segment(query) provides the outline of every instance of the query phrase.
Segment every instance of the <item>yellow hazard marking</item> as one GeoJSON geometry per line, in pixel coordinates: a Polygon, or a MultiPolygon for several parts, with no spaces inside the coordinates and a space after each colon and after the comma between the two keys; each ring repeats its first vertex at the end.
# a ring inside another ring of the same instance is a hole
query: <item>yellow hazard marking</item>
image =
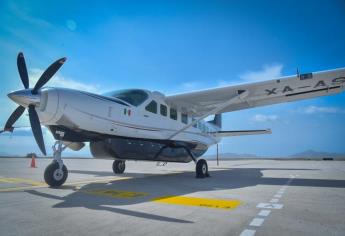
{"type": "Polygon", "coordinates": [[[94,195],[101,196],[105,196],[115,198],[131,198],[147,196],[149,194],[142,192],[133,192],[120,190],[110,189],[99,189],[95,190],[89,190],[81,191],[87,193],[94,195]]]}
{"type": "MultiPolygon", "coordinates": [[[[92,180],[86,180],[82,181],[70,182],[63,184],[62,187],[63,189],[63,186],[76,186],[76,190],[80,189],[80,186],[83,185],[93,183],[110,183],[108,182],[123,180],[130,179],[133,177],[117,177],[115,178],[107,178],[92,180]]],[[[22,191],[35,189],[42,188],[46,188],[50,187],[46,184],[42,182],[36,182],[36,184],[31,186],[20,187],[0,188],[0,192],[9,192],[22,191]]],[[[6,181],[3,179],[12,179],[14,178],[0,178],[0,180],[4,180],[4,181],[0,181],[0,182],[4,182],[6,181]]],[[[34,181],[29,180],[26,179],[28,184],[28,181],[30,181],[32,184],[34,181]]],[[[20,182],[15,182],[17,183],[19,183],[20,182]]],[[[14,182],[10,182],[13,183],[15,183],[14,182]]]]}
{"type": "Polygon", "coordinates": [[[158,202],[163,203],[180,205],[193,206],[212,208],[215,208],[228,210],[233,209],[239,206],[241,202],[238,200],[229,199],[227,200],[214,199],[200,198],[193,197],[173,196],[164,196],[166,197],[161,197],[153,199],[154,202],[158,202]]]}
{"type": "Polygon", "coordinates": [[[34,181],[29,179],[19,178],[0,178],[0,182],[5,183],[18,183],[29,184],[35,186],[40,186],[45,183],[34,181]]]}

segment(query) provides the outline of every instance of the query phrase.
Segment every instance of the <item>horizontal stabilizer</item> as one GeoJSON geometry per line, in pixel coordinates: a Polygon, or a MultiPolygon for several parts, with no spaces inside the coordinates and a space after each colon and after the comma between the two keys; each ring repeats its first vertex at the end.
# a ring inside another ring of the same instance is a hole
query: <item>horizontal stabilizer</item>
{"type": "Polygon", "coordinates": [[[266,134],[270,134],[272,133],[271,129],[265,129],[263,130],[247,130],[229,131],[220,131],[213,133],[217,137],[225,137],[236,136],[251,135],[266,134]]]}

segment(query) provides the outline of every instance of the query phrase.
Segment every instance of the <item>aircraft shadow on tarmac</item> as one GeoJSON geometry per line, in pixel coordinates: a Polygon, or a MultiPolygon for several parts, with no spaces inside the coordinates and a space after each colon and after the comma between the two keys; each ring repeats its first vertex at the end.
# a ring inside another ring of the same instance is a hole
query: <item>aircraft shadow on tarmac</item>
{"type": "MultiPolygon", "coordinates": [[[[52,206],[55,208],[60,208],[83,207],[96,210],[103,210],[120,214],[161,221],[180,223],[194,223],[191,221],[179,219],[120,208],[116,208],[115,206],[129,205],[150,202],[155,198],[166,196],[180,196],[202,191],[228,190],[259,185],[285,185],[290,178],[283,178],[263,177],[262,171],[269,170],[277,170],[286,171],[287,176],[289,176],[289,171],[296,171],[300,170],[307,171],[315,171],[315,169],[287,169],[265,168],[227,168],[216,169],[210,170],[211,178],[199,179],[194,178],[194,172],[186,172],[177,174],[155,175],[150,175],[143,178],[133,178],[122,180],[111,181],[108,183],[92,183],[84,185],[79,189],[63,197],[41,192],[36,190],[27,190],[28,193],[42,197],[59,200],[62,201],[52,206]],[[115,198],[107,196],[97,196],[86,192],[93,190],[110,190],[108,189],[136,192],[144,192],[148,195],[131,198],[115,198]]],[[[294,178],[291,182],[289,186],[318,187],[345,188],[345,180],[311,179],[294,178]]],[[[95,171],[71,171],[71,173],[80,173],[96,175],[101,175],[101,172],[95,171]]],[[[61,190],[74,188],[70,186],[65,186],[60,188],[61,190]]],[[[105,172],[108,176],[113,174],[109,172],[105,172]]],[[[131,174],[125,174],[121,176],[131,176],[131,174]]]]}

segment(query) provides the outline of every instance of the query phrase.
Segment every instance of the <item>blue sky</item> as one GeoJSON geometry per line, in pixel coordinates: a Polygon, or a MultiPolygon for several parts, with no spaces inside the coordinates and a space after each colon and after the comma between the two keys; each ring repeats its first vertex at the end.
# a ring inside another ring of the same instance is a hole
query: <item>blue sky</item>
{"type": "MultiPolygon", "coordinates": [[[[22,88],[16,66],[16,56],[19,51],[24,51],[31,80],[34,81],[49,64],[58,58],[65,56],[69,59],[55,77],[48,84],[52,86],[72,87],[98,93],[112,90],[133,87],[159,91],[169,94],[239,83],[270,79],[278,76],[295,74],[297,66],[301,72],[306,72],[345,67],[345,2],[340,0],[328,1],[288,1],[105,1],[90,3],[83,1],[0,1],[0,77],[2,81],[0,93],[0,124],[4,124],[16,105],[7,98],[6,94],[10,91],[22,88]]],[[[330,152],[345,153],[345,146],[343,142],[345,135],[345,93],[335,96],[325,97],[288,104],[282,104],[224,114],[224,130],[271,128],[273,135],[238,137],[223,140],[219,148],[223,152],[248,153],[269,156],[285,156],[310,149],[330,152]]],[[[12,136],[0,135],[0,153],[21,154],[31,151],[39,152],[29,130],[16,131],[12,136]]],[[[68,155],[90,155],[88,148],[78,153],[69,152],[68,155]]],[[[51,136],[45,132],[47,150],[53,141],[51,136]]],[[[28,125],[28,117],[24,116],[18,121],[18,125],[28,125]]],[[[213,147],[209,153],[215,152],[213,147]]]]}

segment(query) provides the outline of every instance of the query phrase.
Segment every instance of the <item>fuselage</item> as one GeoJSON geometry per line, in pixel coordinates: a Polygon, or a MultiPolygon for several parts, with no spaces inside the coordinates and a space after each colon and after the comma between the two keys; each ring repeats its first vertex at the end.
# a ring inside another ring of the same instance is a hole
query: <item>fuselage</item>
{"type": "Polygon", "coordinates": [[[43,88],[40,92],[40,103],[36,108],[42,125],[49,127],[56,139],[73,142],[90,142],[91,152],[96,156],[110,156],[122,159],[139,159],[150,160],[155,158],[161,161],[174,161],[187,162],[191,160],[187,152],[179,146],[188,146],[195,156],[200,156],[212,145],[221,140],[212,135],[221,128],[209,122],[201,121],[169,139],[177,131],[191,123],[193,119],[185,108],[175,107],[164,102],[164,95],[157,92],[151,92],[143,90],[126,90],[100,95],[82,91],[62,88],[43,88]],[[155,154],[164,146],[169,146],[157,158],[155,154]]]}

